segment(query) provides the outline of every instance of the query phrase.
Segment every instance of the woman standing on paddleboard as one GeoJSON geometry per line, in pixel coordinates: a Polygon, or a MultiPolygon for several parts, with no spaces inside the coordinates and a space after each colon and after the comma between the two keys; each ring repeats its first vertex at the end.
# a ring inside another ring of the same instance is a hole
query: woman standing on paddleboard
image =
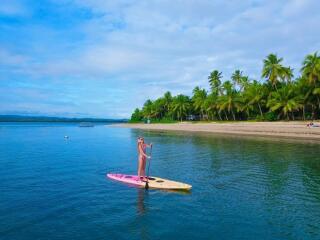
{"type": "Polygon", "coordinates": [[[138,175],[139,179],[143,179],[144,181],[148,180],[146,178],[145,167],[146,169],[146,159],[151,157],[146,154],[146,148],[152,146],[152,144],[146,144],[143,137],[139,137],[138,140],[138,156],[139,154],[138,161],[138,175]]]}

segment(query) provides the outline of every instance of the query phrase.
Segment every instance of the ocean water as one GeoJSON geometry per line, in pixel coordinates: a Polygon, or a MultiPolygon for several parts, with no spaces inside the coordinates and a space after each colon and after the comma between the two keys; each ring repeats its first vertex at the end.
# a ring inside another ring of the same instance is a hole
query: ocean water
{"type": "Polygon", "coordinates": [[[265,140],[256,140],[238,137],[212,136],[143,131],[99,125],[92,128],[80,128],[74,124],[11,124],[1,123],[0,128],[0,240],[53,239],[199,239],[320,239],[320,144],[265,140]],[[190,193],[171,192],[139,189],[106,179],[107,172],[135,173],[137,165],[136,138],[141,135],[145,136],[146,141],[154,144],[151,166],[151,175],[189,183],[194,186],[190,193]]]}

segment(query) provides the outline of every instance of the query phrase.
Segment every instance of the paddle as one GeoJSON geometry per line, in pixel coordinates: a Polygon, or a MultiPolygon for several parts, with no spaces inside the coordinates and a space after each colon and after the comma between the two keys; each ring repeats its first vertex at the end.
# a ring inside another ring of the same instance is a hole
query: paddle
{"type": "Polygon", "coordinates": [[[147,180],[145,185],[145,189],[148,190],[149,188],[148,179],[149,181],[149,174],[151,161],[152,153],[152,144],[151,146],[150,153],[150,157],[148,165],[147,176],[147,180]]]}

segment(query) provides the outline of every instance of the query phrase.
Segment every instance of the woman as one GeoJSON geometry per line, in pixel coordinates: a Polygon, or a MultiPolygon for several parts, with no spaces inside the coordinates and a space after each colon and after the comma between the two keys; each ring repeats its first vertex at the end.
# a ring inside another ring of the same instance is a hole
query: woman
{"type": "Polygon", "coordinates": [[[152,147],[152,144],[146,144],[143,137],[139,137],[138,140],[138,175],[139,179],[140,179],[144,181],[148,180],[146,178],[145,167],[146,169],[146,160],[147,158],[151,158],[151,156],[148,156],[146,153],[146,148],[148,147],[152,147]]]}

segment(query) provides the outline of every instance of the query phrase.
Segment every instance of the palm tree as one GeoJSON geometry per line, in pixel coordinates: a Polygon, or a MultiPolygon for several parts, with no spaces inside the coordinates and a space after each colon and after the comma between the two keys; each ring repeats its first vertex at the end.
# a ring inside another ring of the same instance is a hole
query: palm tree
{"type": "Polygon", "coordinates": [[[247,118],[250,118],[250,111],[251,113],[254,109],[254,105],[250,103],[250,100],[246,98],[245,99],[242,95],[242,97],[239,97],[239,101],[238,112],[244,112],[247,116],[247,118]]]}
{"type": "Polygon", "coordinates": [[[311,94],[313,93],[312,88],[311,89],[309,85],[308,87],[308,80],[304,77],[299,77],[296,81],[296,95],[300,98],[302,106],[302,116],[303,120],[306,120],[306,108],[309,106],[311,106],[312,112],[312,116],[315,116],[314,109],[313,99],[311,99],[315,97],[311,94]]]}
{"type": "Polygon", "coordinates": [[[144,118],[148,118],[149,119],[152,115],[153,110],[152,109],[153,102],[149,99],[144,103],[144,105],[142,110],[144,118]]]}
{"type": "Polygon", "coordinates": [[[316,96],[316,100],[318,104],[318,108],[320,109],[320,100],[317,88],[320,87],[316,85],[318,85],[320,81],[320,57],[316,51],[314,54],[310,54],[306,56],[303,62],[303,65],[301,70],[303,75],[306,79],[308,79],[309,86],[314,88],[316,89],[312,90],[313,94],[316,96]]]}
{"type": "Polygon", "coordinates": [[[140,110],[138,109],[140,108],[136,108],[132,114],[131,117],[131,121],[133,122],[137,122],[142,120],[142,114],[140,110]]]}
{"type": "Polygon", "coordinates": [[[164,101],[164,109],[166,114],[170,113],[169,112],[170,106],[172,102],[172,96],[170,92],[171,91],[167,91],[164,95],[163,97],[164,101]]]}
{"type": "Polygon", "coordinates": [[[244,91],[244,96],[243,96],[245,100],[246,101],[251,105],[255,105],[258,107],[260,114],[261,118],[262,116],[263,118],[262,105],[264,102],[265,93],[265,89],[263,85],[258,82],[259,81],[254,80],[252,84],[248,85],[245,92],[244,91]]]}
{"type": "Polygon", "coordinates": [[[205,106],[207,95],[207,91],[204,89],[200,89],[199,87],[195,87],[193,91],[193,95],[192,99],[194,108],[194,110],[198,111],[202,114],[201,115],[202,120],[204,117],[204,113],[206,110],[206,104],[205,106]]]}
{"type": "Polygon", "coordinates": [[[232,74],[231,78],[235,86],[236,85],[240,85],[242,80],[243,75],[242,71],[238,70],[234,70],[236,71],[232,74]]]}
{"type": "Polygon", "coordinates": [[[240,87],[240,91],[242,91],[248,83],[249,82],[249,78],[246,76],[244,76],[242,71],[238,70],[237,70],[232,74],[231,78],[233,82],[233,83],[235,86],[239,86],[240,87]]]}
{"type": "MultiPolygon", "coordinates": [[[[271,111],[278,111],[280,112],[278,116],[278,118],[281,114],[284,116],[289,120],[289,113],[291,113],[303,107],[303,104],[301,104],[301,99],[295,95],[295,91],[294,86],[290,84],[286,84],[280,89],[276,92],[272,92],[269,97],[267,104],[267,107],[269,107],[271,111]]],[[[294,114],[293,116],[292,114],[293,118],[294,120],[294,114]]]]}
{"type": "Polygon", "coordinates": [[[151,107],[152,111],[151,112],[152,117],[158,118],[161,119],[165,114],[165,109],[164,104],[165,106],[164,98],[160,98],[156,99],[153,103],[151,107]]]}
{"type": "Polygon", "coordinates": [[[267,57],[263,62],[264,64],[262,72],[262,77],[267,79],[277,91],[277,84],[281,78],[282,80],[284,76],[285,69],[281,63],[283,60],[283,58],[278,58],[276,54],[271,54],[267,56],[267,57]]]}
{"type": "MultiPolygon", "coordinates": [[[[236,90],[234,89],[232,84],[230,81],[226,81],[223,85],[224,95],[220,96],[219,100],[219,106],[220,110],[227,110],[230,114],[231,112],[234,121],[236,120],[234,110],[237,110],[237,112],[240,108],[240,104],[239,97],[236,90]]],[[[228,120],[227,116],[226,117],[228,120]]]]}
{"type": "Polygon", "coordinates": [[[240,89],[241,91],[245,89],[250,83],[249,77],[247,76],[243,76],[241,80],[241,84],[240,89]]]}
{"type": "Polygon", "coordinates": [[[181,94],[175,97],[174,97],[172,105],[172,110],[174,114],[176,114],[177,117],[181,122],[183,119],[188,113],[190,106],[190,101],[189,97],[181,94]]]}
{"type": "Polygon", "coordinates": [[[293,69],[290,67],[284,67],[283,70],[281,78],[282,80],[288,82],[286,83],[290,83],[292,78],[294,77],[293,73],[293,69]]]}
{"type": "Polygon", "coordinates": [[[301,69],[303,76],[305,76],[307,78],[310,85],[315,85],[320,79],[320,55],[319,57],[316,51],[314,54],[310,54],[306,56],[303,62],[303,65],[301,69]]]}
{"type": "Polygon", "coordinates": [[[220,113],[219,108],[218,96],[216,94],[212,93],[207,97],[207,98],[205,102],[206,109],[209,114],[210,112],[212,116],[216,114],[218,115],[219,120],[222,120],[220,113]]]}
{"type": "Polygon", "coordinates": [[[217,71],[219,70],[215,70],[213,71],[212,71],[208,77],[212,92],[216,93],[218,95],[220,88],[222,76],[222,72],[217,71]]]}

